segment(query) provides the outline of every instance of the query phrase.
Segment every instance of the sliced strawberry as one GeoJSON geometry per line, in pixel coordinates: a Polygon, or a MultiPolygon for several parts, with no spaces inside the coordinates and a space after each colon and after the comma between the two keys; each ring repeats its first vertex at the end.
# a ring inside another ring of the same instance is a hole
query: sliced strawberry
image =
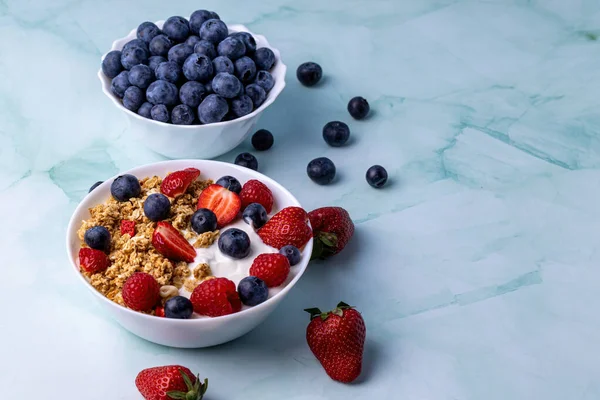
{"type": "Polygon", "coordinates": [[[203,190],[199,198],[197,209],[206,208],[214,212],[217,218],[217,223],[219,228],[223,227],[234,220],[237,216],[241,207],[241,200],[237,194],[217,184],[212,184],[203,190]]]}
{"type": "Polygon", "coordinates": [[[193,168],[186,168],[186,169],[174,172],[166,176],[162,182],[160,188],[161,193],[173,198],[185,193],[190,184],[198,178],[200,174],[200,170],[193,168]]]}
{"type": "Polygon", "coordinates": [[[132,237],[135,236],[135,225],[136,225],[135,221],[129,220],[121,220],[120,229],[121,236],[122,235],[129,234],[131,238],[132,237]]]}
{"type": "Polygon", "coordinates": [[[79,258],[80,268],[86,272],[91,273],[98,273],[103,271],[107,269],[110,264],[110,260],[106,254],[100,250],[93,249],[89,248],[81,248],[79,251],[79,258]]]}
{"type": "Polygon", "coordinates": [[[192,245],[180,234],[180,232],[169,223],[164,221],[157,222],[157,226],[153,233],[152,239],[152,243],[156,250],[164,256],[174,261],[185,261],[189,263],[193,262],[196,255],[196,251],[192,245]]]}
{"type": "Polygon", "coordinates": [[[254,203],[258,203],[262,205],[265,209],[267,213],[270,213],[272,210],[274,200],[273,199],[273,195],[270,189],[266,185],[261,182],[257,180],[248,180],[244,185],[239,195],[242,202],[242,208],[245,209],[249,204],[254,203]]]}

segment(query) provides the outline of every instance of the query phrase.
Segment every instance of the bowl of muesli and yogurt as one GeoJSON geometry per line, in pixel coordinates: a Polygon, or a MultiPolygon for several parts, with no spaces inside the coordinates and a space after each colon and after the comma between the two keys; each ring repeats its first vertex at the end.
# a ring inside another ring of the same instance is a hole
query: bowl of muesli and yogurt
{"type": "Polygon", "coordinates": [[[67,250],[74,272],[100,303],[125,329],[149,341],[170,347],[193,348],[213,346],[233,340],[249,332],[267,318],[304,273],[312,252],[313,240],[307,216],[294,196],[277,182],[253,170],[232,164],[207,160],[171,160],[138,167],[107,180],[90,191],[72,214],[67,233],[67,250]]]}

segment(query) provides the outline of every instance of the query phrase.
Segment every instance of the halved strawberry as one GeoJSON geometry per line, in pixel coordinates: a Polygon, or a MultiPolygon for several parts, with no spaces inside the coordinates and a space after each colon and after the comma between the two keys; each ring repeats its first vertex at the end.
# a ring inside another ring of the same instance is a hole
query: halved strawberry
{"type": "Polygon", "coordinates": [[[152,243],[156,250],[164,256],[175,261],[185,261],[189,263],[193,262],[196,255],[196,251],[192,245],[182,236],[180,232],[169,223],[164,221],[159,221],[154,231],[152,238],[152,243]]]}
{"type": "Polygon", "coordinates": [[[218,227],[221,228],[234,220],[237,216],[241,207],[241,200],[237,194],[217,184],[212,184],[203,190],[199,197],[197,209],[206,208],[212,211],[216,215],[218,227]]]}
{"type": "Polygon", "coordinates": [[[162,182],[160,188],[161,193],[173,198],[185,193],[190,184],[197,179],[200,174],[200,170],[193,168],[186,168],[186,169],[174,172],[166,176],[162,182]]]}
{"type": "Polygon", "coordinates": [[[86,272],[91,273],[96,273],[101,272],[107,269],[110,264],[110,260],[106,254],[100,250],[88,248],[80,248],[79,253],[79,258],[80,268],[86,272]]]}

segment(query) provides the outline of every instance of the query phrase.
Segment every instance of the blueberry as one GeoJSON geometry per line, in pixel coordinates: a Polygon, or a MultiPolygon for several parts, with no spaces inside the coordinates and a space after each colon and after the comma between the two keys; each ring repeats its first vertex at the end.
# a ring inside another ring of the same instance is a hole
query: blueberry
{"type": "Polygon", "coordinates": [[[251,84],[245,87],[245,92],[251,99],[255,108],[260,107],[266,98],[266,93],[264,89],[260,86],[256,84],[251,84]]]}
{"type": "Polygon", "coordinates": [[[238,78],[231,74],[225,73],[219,73],[212,79],[212,88],[215,93],[225,98],[233,98],[239,95],[242,90],[242,85],[238,78]]]}
{"type": "Polygon", "coordinates": [[[256,76],[256,66],[254,62],[250,57],[244,56],[234,62],[236,76],[243,82],[246,83],[252,82],[256,76]]]}
{"type": "Polygon", "coordinates": [[[173,61],[182,66],[186,60],[194,51],[193,47],[190,46],[183,43],[174,46],[170,49],[168,53],[168,57],[169,61],[173,61]]]}
{"type": "Polygon", "coordinates": [[[213,211],[205,208],[200,208],[195,211],[191,218],[191,226],[194,231],[199,234],[215,231],[217,228],[217,218],[213,211]]]}
{"type": "Polygon", "coordinates": [[[312,62],[305,62],[298,67],[296,72],[297,78],[303,85],[308,87],[313,86],[319,82],[322,77],[322,69],[320,65],[316,63],[312,62]]]}
{"type": "MultiPolygon", "coordinates": [[[[102,181],[98,181],[92,185],[89,189],[88,193],[90,193],[97,187],[104,182],[102,181]]],[[[241,186],[240,189],[241,191],[241,186]]]]}
{"type": "Polygon", "coordinates": [[[213,19],[213,13],[207,10],[197,10],[192,13],[189,19],[190,30],[194,34],[198,35],[201,27],[204,22],[210,19],[213,19]]]}
{"type": "Polygon", "coordinates": [[[242,217],[244,221],[255,229],[261,228],[267,221],[267,213],[265,207],[258,203],[251,203],[244,209],[242,217]]]}
{"type": "Polygon", "coordinates": [[[127,88],[131,85],[129,81],[129,71],[122,71],[112,80],[111,85],[111,90],[113,94],[122,99],[127,88]]]}
{"type": "Polygon", "coordinates": [[[105,251],[109,250],[110,246],[111,237],[110,233],[106,227],[100,226],[95,226],[86,230],[84,237],[84,241],[90,248],[105,251]]]}
{"type": "Polygon", "coordinates": [[[123,47],[122,52],[123,52],[128,49],[130,49],[136,47],[141,48],[147,51],[149,50],[148,45],[147,43],[140,39],[133,39],[125,44],[123,47]]]}
{"type": "Polygon", "coordinates": [[[186,59],[183,65],[183,73],[188,80],[192,80],[196,81],[205,82],[209,80],[213,75],[213,66],[211,60],[207,56],[193,53],[186,59]]]}
{"type": "Polygon", "coordinates": [[[164,34],[160,34],[155,37],[150,41],[149,46],[149,50],[151,55],[158,56],[167,57],[169,49],[173,46],[173,42],[164,34]]]}
{"type": "Polygon", "coordinates": [[[249,96],[245,95],[240,96],[235,98],[231,101],[231,110],[233,114],[237,117],[241,117],[245,115],[250,114],[253,110],[253,105],[252,101],[249,96]]]}
{"type": "Polygon", "coordinates": [[[220,18],[220,16],[215,12],[211,11],[210,13],[211,17],[210,19],[215,19],[219,20],[220,18]]]}
{"type": "Polygon", "coordinates": [[[255,306],[267,300],[268,296],[268,288],[265,282],[259,278],[253,276],[249,276],[244,278],[239,282],[237,290],[241,301],[244,305],[251,306],[255,306]]]}
{"type": "Polygon", "coordinates": [[[178,98],[178,90],[176,86],[172,83],[165,80],[158,80],[151,83],[146,92],[147,99],[150,103],[155,104],[176,105],[178,98]]]}
{"type": "Polygon", "coordinates": [[[211,60],[217,57],[217,52],[213,44],[210,42],[206,40],[200,40],[194,47],[194,53],[207,56],[211,60]]]}
{"type": "Polygon", "coordinates": [[[334,179],[336,172],[336,168],[333,162],[329,159],[325,157],[320,157],[310,161],[307,167],[307,173],[311,180],[318,184],[323,185],[329,184],[334,179]]]}
{"type": "Polygon", "coordinates": [[[138,179],[134,176],[130,174],[125,174],[117,177],[111,184],[111,193],[114,198],[118,201],[122,202],[127,201],[131,198],[138,198],[141,192],[141,187],[138,179]]]}
{"type": "Polygon", "coordinates": [[[148,62],[149,54],[147,50],[143,48],[139,47],[132,47],[123,50],[121,57],[121,63],[125,69],[129,70],[134,66],[140,64],[147,64],[148,62]]]}
{"type": "Polygon", "coordinates": [[[252,145],[255,149],[259,151],[263,151],[267,150],[271,148],[274,142],[274,138],[271,132],[265,129],[260,129],[253,135],[251,141],[252,145]]]}
{"type": "Polygon", "coordinates": [[[196,108],[201,102],[206,93],[205,85],[195,81],[188,81],[182,85],[179,91],[179,97],[181,102],[186,105],[196,108]]]}
{"type": "Polygon", "coordinates": [[[151,110],[153,106],[152,104],[148,102],[144,102],[139,108],[137,112],[139,115],[149,119],[151,119],[151,110]]]}
{"type": "Polygon", "coordinates": [[[223,98],[215,94],[210,94],[204,99],[198,107],[198,117],[200,121],[204,124],[212,123],[216,122],[220,122],[223,118],[229,111],[229,107],[227,101],[223,98]]]}
{"type": "Polygon", "coordinates": [[[145,95],[143,90],[138,87],[134,86],[130,86],[130,87],[126,89],[123,99],[123,103],[124,107],[136,113],[139,108],[145,101],[145,95]]]}
{"type": "Polygon", "coordinates": [[[184,18],[179,16],[172,16],[166,20],[163,26],[162,31],[166,34],[168,38],[176,42],[183,42],[190,34],[190,29],[188,21],[184,18]]]}
{"type": "Polygon", "coordinates": [[[187,45],[192,47],[193,49],[197,43],[201,41],[201,40],[199,37],[199,36],[192,35],[188,37],[184,43],[187,45]]]}
{"type": "Polygon", "coordinates": [[[358,120],[365,118],[368,114],[370,110],[370,106],[365,98],[358,96],[353,98],[349,102],[347,107],[348,111],[352,117],[358,120]]]}
{"type": "Polygon", "coordinates": [[[261,48],[257,49],[255,53],[253,58],[255,63],[258,70],[267,70],[267,71],[271,69],[275,63],[275,56],[271,49],[264,47],[266,48],[261,48]]]}
{"type": "Polygon", "coordinates": [[[164,308],[165,318],[182,319],[189,319],[193,312],[193,305],[191,301],[187,298],[182,296],[176,296],[169,298],[165,303],[164,308]]]}
{"type": "Polygon", "coordinates": [[[208,94],[212,94],[215,92],[212,89],[212,81],[209,81],[204,85],[206,90],[206,93],[208,94]]]}
{"type": "Polygon", "coordinates": [[[332,121],[327,123],[324,127],[322,131],[323,138],[327,144],[333,147],[339,147],[345,144],[348,140],[350,135],[350,131],[348,125],[343,122],[339,121],[332,121]]]}
{"type": "Polygon", "coordinates": [[[237,194],[239,194],[242,188],[242,187],[240,183],[235,177],[229,176],[223,176],[216,181],[216,184],[221,186],[237,194]]]}
{"type": "Polygon", "coordinates": [[[227,37],[228,33],[228,29],[225,23],[218,19],[209,19],[203,23],[200,29],[199,34],[200,38],[208,41],[214,44],[217,44],[227,37]]]}
{"type": "Polygon", "coordinates": [[[388,174],[385,168],[379,165],[374,165],[367,170],[366,175],[366,179],[369,185],[375,188],[379,188],[383,187],[386,183],[388,178],[388,174]]]}
{"type": "Polygon", "coordinates": [[[240,153],[235,159],[234,163],[241,166],[254,170],[258,170],[258,162],[255,156],[249,153],[245,152],[244,153],[240,153]]]}
{"type": "Polygon", "coordinates": [[[111,79],[117,76],[121,72],[123,68],[121,62],[121,51],[113,50],[106,54],[101,64],[104,75],[111,79]]]}
{"type": "Polygon", "coordinates": [[[148,196],[145,200],[143,205],[144,213],[148,219],[155,222],[163,220],[169,217],[171,204],[167,196],[163,194],[159,193],[153,193],[148,196]]]}
{"type": "Polygon", "coordinates": [[[301,259],[301,253],[298,248],[292,245],[286,245],[279,250],[279,253],[285,255],[288,259],[290,266],[293,266],[299,263],[301,259]]]}
{"type": "Polygon", "coordinates": [[[245,45],[241,38],[232,36],[229,36],[223,40],[218,44],[217,51],[220,56],[224,56],[230,58],[231,60],[235,60],[245,55],[246,51],[245,45]]]}
{"type": "Polygon", "coordinates": [[[159,104],[153,106],[150,113],[152,119],[157,121],[164,122],[169,122],[170,117],[168,107],[163,104],[159,104]]]}
{"type": "Polygon", "coordinates": [[[161,63],[169,61],[167,59],[161,56],[151,56],[149,59],[148,65],[152,72],[154,73],[156,69],[161,63]]]}
{"type": "Polygon", "coordinates": [[[152,39],[161,33],[160,29],[152,22],[144,22],[140,24],[137,30],[137,38],[143,40],[145,43],[149,44],[152,39]]]}
{"type": "Polygon", "coordinates": [[[237,32],[232,34],[231,33],[230,37],[236,37],[241,39],[244,43],[246,50],[246,54],[249,55],[253,55],[256,50],[256,42],[254,38],[250,33],[246,32],[237,32]]]}
{"type": "Polygon", "coordinates": [[[235,73],[234,72],[234,65],[232,61],[227,57],[223,56],[219,56],[215,58],[214,58],[212,62],[213,63],[213,67],[215,74],[217,74],[223,72],[231,74],[235,73]]]}
{"type": "Polygon", "coordinates": [[[191,125],[194,121],[195,117],[194,110],[190,106],[183,104],[179,104],[172,109],[171,116],[171,120],[173,124],[182,125],[191,125]]]}
{"type": "Polygon", "coordinates": [[[156,67],[155,71],[156,79],[161,80],[167,81],[173,83],[177,83],[181,79],[182,75],[182,70],[180,66],[176,62],[172,61],[168,61],[160,64],[156,67]]]}
{"type": "Polygon", "coordinates": [[[258,85],[263,88],[265,92],[269,92],[273,87],[275,82],[274,83],[274,79],[270,73],[262,70],[257,72],[256,77],[254,83],[258,85]]]}
{"type": "Polygon", "coordinates": [[[140,64],[131,68],[128,78],[130,83],[135,86],[142,89],[146,89],[155,78],[153,71],[149,66],[140,64]]]}
{"type": "Polygon", "coordinates": [[[235,228],[230,228],[221,233],[218,240],[218,247],[222,253],[232,258],[241,259],[249,255],[250,251],[250,239],[245,231],[235,228]]]}

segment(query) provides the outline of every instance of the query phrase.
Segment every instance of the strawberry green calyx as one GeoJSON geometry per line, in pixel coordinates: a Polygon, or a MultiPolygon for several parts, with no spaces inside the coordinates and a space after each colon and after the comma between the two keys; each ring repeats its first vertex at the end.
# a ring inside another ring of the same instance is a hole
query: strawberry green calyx
{"type": "Polygon", "coordinates": [[[332,314],[341,317],[343,316],[343,311],[345,310],[354,308],[354,307],[340,301],[336,307],[332,310],[327,312],[323,312],[318,308],[309,308],[303,310],[310,314],[310,318],[311,320],[315,318],[320,317],[323,322],[332,314]]]}
{"type": "Polygon", "coordinates": [[[201,400],[206,392],[208,387],[208,379],[205,379],[202,384],[200,380],[199,375],[197,375],[195,383],[192,383],[188,375],[180,369],[179,371],[186,385],[188,392],[176,391],[171,391],[167,392],[168,396],[173,399],[194,400],[201,400]]]}
{"type": "Polygon", "coordinates": [[[314,236],[314,240],[313,249],[311,256],[311,260],[319,259],[323,260],[335,254],[335,251],[338,241],[337,235],[335,233],[321,232],[316,232],[314,236]]]}

